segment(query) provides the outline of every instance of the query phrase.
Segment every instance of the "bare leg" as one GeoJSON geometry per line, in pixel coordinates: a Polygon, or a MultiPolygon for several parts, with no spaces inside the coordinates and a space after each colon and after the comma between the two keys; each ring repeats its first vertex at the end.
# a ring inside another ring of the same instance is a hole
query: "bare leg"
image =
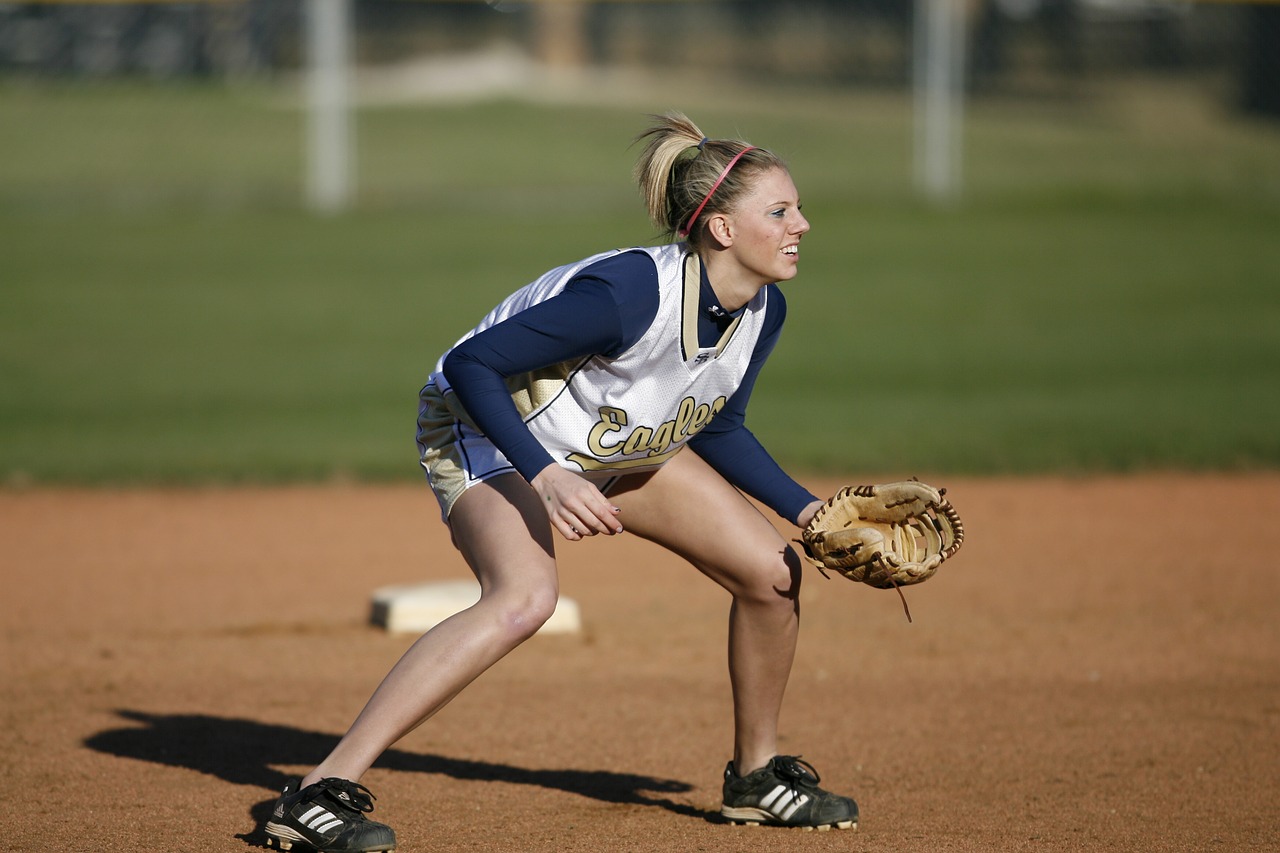
{"type": "Polygon", "coordinates": [[[554,611],[559,593],[551,532],[546,511],[531,488],[516,475],[500,477],[467,491],[454,506],[450,522],[454,540],[481,584],[480,602],[436,626],[419,638],[393,667],[333,752],[302,780],[303,786],[331,776],[357,781],[386,749],[435,714],[477,677],[538,630],[554,611]]]}
{"type": "Polygon", "coordinates": [[[653,475],[636,478],[610,497],[623,510],[620,518],[628,531],[656,542],[682,556],[732,594],[729,622],[729,667],[735,712],[734,764],[741,775],[762,767],[777,754],[777,734],[780,711],[795,652],[799,623],[800,561],[769,521],[701,459],[686,449],[653,475]]]}

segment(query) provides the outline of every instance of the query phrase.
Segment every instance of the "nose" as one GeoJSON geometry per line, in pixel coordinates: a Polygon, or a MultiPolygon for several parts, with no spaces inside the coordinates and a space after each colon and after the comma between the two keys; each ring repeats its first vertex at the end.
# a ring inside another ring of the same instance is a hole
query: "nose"
{"type": "Polygon", "coordinates": [[[810,224],[803,214],[797,208],[796,213],[797,219],[791,230],[794,234],[801,235],[810,231],[810,224]]]}

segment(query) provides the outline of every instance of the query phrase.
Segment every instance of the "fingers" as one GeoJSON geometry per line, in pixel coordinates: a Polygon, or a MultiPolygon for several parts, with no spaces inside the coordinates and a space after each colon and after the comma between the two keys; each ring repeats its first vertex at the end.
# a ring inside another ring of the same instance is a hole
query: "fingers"
{"type": "Polygon", "coordinates": [[[575,541],[598,534],[615,535],[623,532],[623,526],[613,517],[621,511],[616,507],[609,506],[606,519],[584,510],[576,513],[566,511],[558,518],[552,518],[553,524],[568,540],[575,541]]]}
{"type": "MultiPolygon", "coordinates": [[[[567,537],[574,540],[599,534],[614,535],[623,532],[622,524],[616,519],[621,510],[609,502],[592,484],[581,481],[587,488],[577,491],[562,502],[559,509],[558,518],[567,529],[567,537]]],[[[553,524],[557,517],[553,515],[553,524]]]]}
{"type": "Polygon", "coordinates": [[[552,517],[552,523],[567,540],[576,541],[588,536],[593,536],[598,534],[615,535],[624,532],[621,523],[614,517],[621,511],[617,508],[610,505],[603,516],[584,507],[575,512],[563,507],[560,514],[552,517]]]}
{"type": "Polygon", "coordinates": [[[531,483],[542,498],[552,525],[568,541],[577,541],[585,537],[599,534],[614,535],[624,531],[618,517],[620,509],[607,500],[593,484],[558,466],[551,465],[538,474],[531,483]]]}

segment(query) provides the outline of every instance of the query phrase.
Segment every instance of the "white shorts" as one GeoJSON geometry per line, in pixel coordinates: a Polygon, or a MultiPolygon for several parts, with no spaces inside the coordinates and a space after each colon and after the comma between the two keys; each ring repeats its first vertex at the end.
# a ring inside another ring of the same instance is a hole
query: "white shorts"
{"type": "MultiPolygon", "coordinates": [[[[505,474],[518,474],[517,470],[486,436],[452,411],[434,382],[424,387],[420,396],[417,438],[421,464],[441,509],[442,517],[446,522],[456,502],[466,490],[491,478],[505,474]]],[[[586,473],[573,472],[595,484],[605,495],[623,475],[616,472],[603,471],[586,473]]]]}

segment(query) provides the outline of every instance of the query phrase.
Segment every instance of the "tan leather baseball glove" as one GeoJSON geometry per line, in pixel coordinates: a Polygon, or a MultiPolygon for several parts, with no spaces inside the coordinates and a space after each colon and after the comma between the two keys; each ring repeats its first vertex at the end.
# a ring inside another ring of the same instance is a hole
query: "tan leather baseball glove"
{"type": "Polygon", "coordinates": [[[921,582],[931,577],[944,562],[956,554],[964,540],[964,527],[958,514],[945,495],[945,491],[913,479],[908,481],[842,488],[816,512],[797,540],[808,559],[825,574],[832,570],[851,580],[879,588],[896,588],[921,582]]]}

